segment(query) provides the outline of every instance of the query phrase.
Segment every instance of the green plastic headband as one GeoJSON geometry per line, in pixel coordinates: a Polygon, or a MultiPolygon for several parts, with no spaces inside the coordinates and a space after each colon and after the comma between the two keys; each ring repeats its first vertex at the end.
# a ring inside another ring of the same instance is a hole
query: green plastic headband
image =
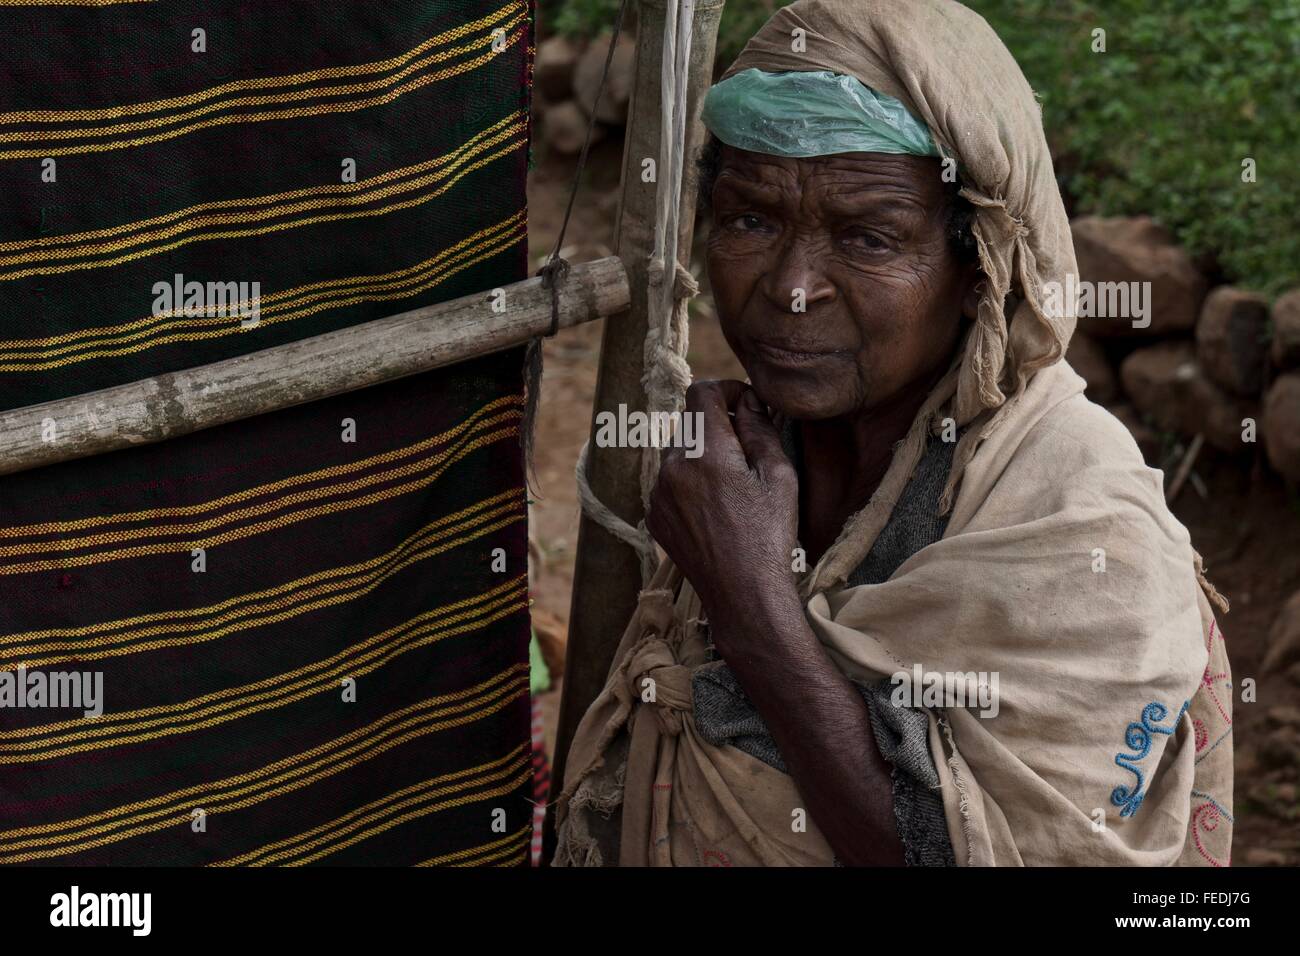
{"type": "Polygon", "coordinates": [[[723,143],[743,150],[799,158],[850,152],[871,152],[936,157],[940,155],[927,129],[897,99],[870,89],[857,79],[827,71],[770,73],[752,67],[714,85],[706,95],[702,115],[703,124],[723,143]]]}

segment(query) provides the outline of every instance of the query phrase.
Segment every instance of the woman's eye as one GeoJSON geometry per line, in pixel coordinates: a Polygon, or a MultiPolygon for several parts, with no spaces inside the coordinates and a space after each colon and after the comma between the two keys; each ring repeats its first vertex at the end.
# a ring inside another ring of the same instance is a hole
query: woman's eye
{"type": "Polygon", "coordinates": [[[870,251],[879,251],[889,248],[888,242],[878,234],[871,232],[853,232],[846,237],[846,242],[853,246],[870,251]]]}
{"type": "Polygon", "coordinates": [[[742,214],[735,217],[731,220],[732,227],[741,231],[756,231],[764,228],[765,224],[764,220],[760,217],[754,214],[742,214]]]}

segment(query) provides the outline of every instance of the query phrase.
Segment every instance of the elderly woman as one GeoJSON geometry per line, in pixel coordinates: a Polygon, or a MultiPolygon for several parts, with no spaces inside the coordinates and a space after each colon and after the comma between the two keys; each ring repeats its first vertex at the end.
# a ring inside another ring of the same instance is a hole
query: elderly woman
{"type": "Polygon", "coordinates": [[[1044,289],[1075,271],[1075,260],[1035,97],[1009,53],[981,17],[948,0],[799,0],[769,20],[707,97],[703,119],[713,135],[703,163],[713,218],[707,264],[723,330],[750,380],[695,384],[687,408],[704,416],[704,456],[666,455],[647,522],[670,559],[643,594],[606,685],[576,735],[559,810],[558,865],[806,865],[1227,864],[1232,829],[1229,670],[1210,604],[1227,607],[1207,583],[1185,530],[1164,507],[1161,474],[1147,468],[1126,429],[1083,395],[1083,381],[1061,360],[1074,325],[1073,310],[1048,308],[1044,289]]]}

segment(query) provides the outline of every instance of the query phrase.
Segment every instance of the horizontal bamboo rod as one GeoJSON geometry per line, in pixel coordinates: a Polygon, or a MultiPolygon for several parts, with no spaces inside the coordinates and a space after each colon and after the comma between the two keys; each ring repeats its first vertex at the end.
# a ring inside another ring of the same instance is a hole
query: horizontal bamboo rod
{"type": "MultiPolygon", "coordinates": [[[[503,296],[484,292],[221,361],[80,395],[0,413],[0,474],[7,474],[166,439],[382,383],[520,345],[550,328],[551,293],[537,277],[502,287],[503,296]]],[[[630,304],[628,278],[617,256],[574,266],[559,290],[559,327],[568,327],[624,311],[630,304]]]]}

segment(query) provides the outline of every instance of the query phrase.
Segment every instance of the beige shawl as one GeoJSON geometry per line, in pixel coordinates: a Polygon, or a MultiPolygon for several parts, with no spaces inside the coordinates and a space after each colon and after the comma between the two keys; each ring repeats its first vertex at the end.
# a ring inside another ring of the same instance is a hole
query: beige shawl
{"type": "MultiPolygon", "coordinates": [[[[868,506],[849,520],[833,547],[801,581],[808,619],[830,656],[851,678],[876,681],[919,665],[926,673],[999,673],[999,713],[990,718],[969,707],[928,707],[930,750],[939,774],[949,834],[959,864],[1227,864],[1231,830],[1231,677],[1210,602],[1227,607],[1205,580],[1186,531],[1164,507],[1161,474],[1147,467],[1124,426],[1082,395],[1083,382],[1061,359],[1075,320],[1043,311],[1043,286],[1076,270],[1073,250],[1034,96],[1011,55],[981,17],[949,0],[800,0],[775,14],[727,71],[832,69],[896,97],[927,125],[943,153],[958,160],[964,195],[977,207],[975,230],[985,283],[978,316],[949,374],[927,400],[868,506]],[[924,448],[945,417],[969,426],[958,445],[942,507],[952,509],[944,538],[916,553],[884,584],[844,587],[886,523],[924,448]],[[1030,305],[1009,329],[1003,308],[1011,291],[1030,305]]],[[[615,807],[622,808],[619,863],[668,865],[827,864],[833,859],[790,778],[733,747],[715,747],[700,739],[691,719],[691,673],[705,658],[698,597],[667,562],[643,596],[606,685],[575,735],[558,810],[558,864],[613,863],[599,855],[597,835],[615,807]]]]}

